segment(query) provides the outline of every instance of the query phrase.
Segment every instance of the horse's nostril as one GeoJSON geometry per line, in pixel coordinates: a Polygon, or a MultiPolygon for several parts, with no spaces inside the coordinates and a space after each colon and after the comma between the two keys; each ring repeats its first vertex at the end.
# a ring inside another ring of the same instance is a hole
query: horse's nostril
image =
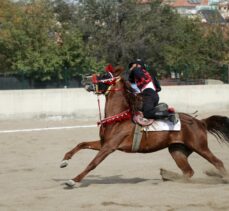
{"type": "Polygon", "coordinates": [[[89,88],[89,85],[85,85],[85,88],[88,92],[89,88]]]}
{"type": "Polygon", "coordinates": [[[84,86],[86,90],[90,92],[90,91],[94,91],[94,86],[89,84],[87,84],[84,86]]]}
{"type": "Polygon", "coordinates": [[[84,75],[83,74],[81,83],[84,87],[86,84],[90,84],[91,82],[91,80],[92,76],[88,75],[84,75]]]}

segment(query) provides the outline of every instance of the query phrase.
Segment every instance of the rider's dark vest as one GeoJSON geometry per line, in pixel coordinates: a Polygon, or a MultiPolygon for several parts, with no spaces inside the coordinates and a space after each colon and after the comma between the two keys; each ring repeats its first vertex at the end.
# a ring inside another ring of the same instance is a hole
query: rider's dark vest
{"type": "Polygon", "coordinates": [[[138,68],[134,69],[130,72],[129,79],[128,79],[131,83],[135,83],[140,90],[144,89],[149,82],[153,82],[152,83],[154,87],[153,89],[157,92],[161,91],[161,88],[160,83],[157,79],[154,73],[151,77],[150,73],[145,70],[145,69],[137,67],[138,68]]]}
{"type": "Polygon", "coordinates": [[[150,75],[145,69],[141,69],[144,74],[141,78],[139,78],[135,79],[135,82],[140,90],[142,90],[148,83],[152,81],[152,79],[150,75]]]}

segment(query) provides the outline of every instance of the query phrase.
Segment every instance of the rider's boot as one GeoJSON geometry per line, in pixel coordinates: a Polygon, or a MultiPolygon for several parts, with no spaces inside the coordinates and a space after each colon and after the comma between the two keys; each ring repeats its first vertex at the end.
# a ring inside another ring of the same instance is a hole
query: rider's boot
{"type": "Polygon", "coordinates": [[[159,112],[155,112],[154,115],[154,119],[167,119],[175,125],[178,121],[178,118],[176,113],[170,113],[167,111],[157,111],[159,112]]]}
{"type": "Polygon", "coordinates": [[[176,113],[172,113],[174,114],[170,114],[168,117],[168,120],[174,124],[175,125],[178,121],[178,117],[176,113]]]}

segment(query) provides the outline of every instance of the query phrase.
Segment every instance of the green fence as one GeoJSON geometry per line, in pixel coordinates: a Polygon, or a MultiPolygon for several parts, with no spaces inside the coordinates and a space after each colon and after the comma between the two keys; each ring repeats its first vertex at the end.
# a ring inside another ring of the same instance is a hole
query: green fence
{"type": "Polygon", "coordinates": [[[55,88],[77,88],[82,87],[81,83],[81,79],[80,77],[71,79],[69,80],[60,80],[58,81],[56,80],[41,82],[27,79],[23,77],[17,76],[0,76],[0,90],[5,90],[24,89],[36,89],[55,88]]]}

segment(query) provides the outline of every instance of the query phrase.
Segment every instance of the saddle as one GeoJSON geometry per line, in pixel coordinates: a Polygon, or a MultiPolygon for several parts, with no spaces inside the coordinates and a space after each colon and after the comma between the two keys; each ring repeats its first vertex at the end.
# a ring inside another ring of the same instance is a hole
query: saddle
{"type": "Polygon", "coordinates": [[[133,121],[137,124],[138,124],[142,126],[148,126],[152,124],[155,121],[160,119],[161,120],[168,120],[175,125],[179,120],[178,116],[176,114],[174,109],[173,108],[169,108],[167,104],[165,103],[159,103],[154,109],[154,113],[155,119],[148,119],[144,118],[143,113],[139,111],[135,116],[134,114],[133,121]]]}

